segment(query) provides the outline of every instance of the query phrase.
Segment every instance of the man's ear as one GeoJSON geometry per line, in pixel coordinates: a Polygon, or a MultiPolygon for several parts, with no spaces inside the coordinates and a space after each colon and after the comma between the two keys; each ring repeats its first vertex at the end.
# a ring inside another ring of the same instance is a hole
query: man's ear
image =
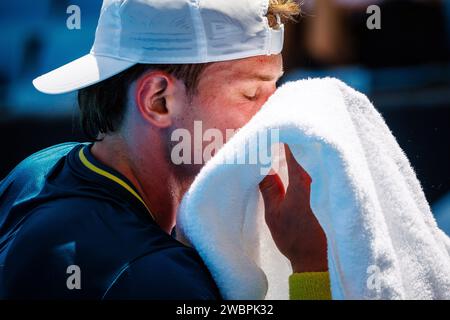
{"type": "Polygon", "coordinates": [[[159,71],[150,71],[138,80],[136,87],[136,103],[141,115],[155,126],[161,128],[168,128],[172,123],[171,105],[170,107],[167,102],[173,101],[172,97],[174,89],[174,83],[169,74],[159,71]]]}

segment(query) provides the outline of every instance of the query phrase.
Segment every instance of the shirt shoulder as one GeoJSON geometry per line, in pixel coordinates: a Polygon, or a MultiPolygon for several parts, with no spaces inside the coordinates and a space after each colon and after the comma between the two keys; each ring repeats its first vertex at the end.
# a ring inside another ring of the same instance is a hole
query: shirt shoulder
{"type": "Polygon", "coordinates": [[[35,209],[16,233],[5,253],[4,266],[0,273],[0,297],[6,298],[99,299],[220,299],[220,294],[208,270],[195,250],[184,245],[165,233],[154,224],[141,223],[132,212],[119,211],[115,205],[95,199],[69,198],[46,203],[35,209]],[[81,290],[69,290],[67,286],[68,268],[73,265],[81,267],[81,290]]]}
{"type": "Polygon", "coordinates": [[[83,144],[72,142],[65,143],[49,147],[39,151],[31,155],[19,163],[0,183],[0,190],[10,183],[17,181],[21,183],[34,182],[30,177],[44,177],[49,171],[58,161],[69,153],[72,149],[83,144]]]}
{"type": "Polygon", "coordinates": [[[124,268],[113,282],[105,293],[103,299],[142,299],[165,300],[222,300],[219,290],[207,268],[198,254],[194,249],[179,245],[146,255],[139,258],[132,262],[124,268]]]}
{"type": "Polygon", "coordinates": [[[59,167],[58,164],[62,164],[65,158],[69,152],[82,144],[76,143],[66,143],[64,144],[56,145],[40,151],[28,157],[18,164],[4,179],[0,181],[0,227],[2,227],[2,222],[8,219],[8,213],[15,207],[28,202],[38,196],[42,191],[47,181],[48,176],[59,167]]]}
{"type": "Polygon", "coordinates": [[[68,198],[45,203],[30,211],[10,235],[1,248],[3,253],[0,257],[0,298],[36,299],[45,298],[43,299],[54,298],[58,299],[82,297],[93,298],[102,288],[80,292],[68,290],[66,281],[68,277],[67,269],[73,265],[83,265],[89,268],[93,267],[89,263],[85,263],[87,257],[94,257],[98,251],[101,257],[102,251],[106,254],[112,250],[107,248],[106,243],[110,240],[105,233],[105,227],[100,228],[99,213],[107,211],[108,204],[103,204],[94,199],[68,198]]]}
{"type": "Polygon", "coordinates": [[[132,259],[153,248],[158,249],[158,244],[162,242],[161,233],[154,225],[144,225],[134,218],[133,213],[127,212],[119,206],[93,198],[81,198],[73,197],[44,203],[29,212],[1,246],[0,263],[0,297],[23,298],[73,298],[79,296],[83,298],[99,298],[118,269],[132,259]],[[85,287],[80,291],[68,291],[66,283],[68,276],[67,269],[73,265],[81,266],[85,287]]]}

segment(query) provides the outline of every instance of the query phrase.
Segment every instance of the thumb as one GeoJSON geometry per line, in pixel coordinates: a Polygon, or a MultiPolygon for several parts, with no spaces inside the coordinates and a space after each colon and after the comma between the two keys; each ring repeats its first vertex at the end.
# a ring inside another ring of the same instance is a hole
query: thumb
{"type": "Polygon", "coordinates": [[[265,215],[266,223],[271,224],[275,221],[280,204],[284,198],[285,194],[285,190],[281,179],[278,174],[272,174],[267,176],[260,182],[259,187],[264,201],[265,211],[265,215]]]}

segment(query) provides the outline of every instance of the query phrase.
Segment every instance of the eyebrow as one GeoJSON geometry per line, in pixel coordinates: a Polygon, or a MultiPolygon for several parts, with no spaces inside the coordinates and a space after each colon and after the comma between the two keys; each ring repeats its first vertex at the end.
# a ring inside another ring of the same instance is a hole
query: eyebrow
{"type": "Polygon", "coordinates": [[[277,77],[273,77],[272,75],[260,74],[255,74],[251,76],[251,78],[256,79],[263,81],[271,81],[278,80],[284,75],[284,71],[282,71],[280,75],[277,77]]]}

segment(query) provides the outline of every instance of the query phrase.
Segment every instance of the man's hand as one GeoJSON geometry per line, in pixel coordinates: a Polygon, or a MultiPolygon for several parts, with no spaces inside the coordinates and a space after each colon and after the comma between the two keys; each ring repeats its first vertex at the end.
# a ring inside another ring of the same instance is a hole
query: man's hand
{"type": "Polygon", "coordinates": [[[310,207],[310,195],[311,179],[307,172],[297,163],[288,146],[285,145],[287,165],[288,165],[289,183],[286,192],[279,176],[275,174],[266,176],[261,182],[259,186],[263,196],[265,207],[265,219],[277,247],[291,262],[294,273],[309,272],[322,272],[328,270],[327,259],[327,243],[325,234],[313,213],[310,207]]]}

